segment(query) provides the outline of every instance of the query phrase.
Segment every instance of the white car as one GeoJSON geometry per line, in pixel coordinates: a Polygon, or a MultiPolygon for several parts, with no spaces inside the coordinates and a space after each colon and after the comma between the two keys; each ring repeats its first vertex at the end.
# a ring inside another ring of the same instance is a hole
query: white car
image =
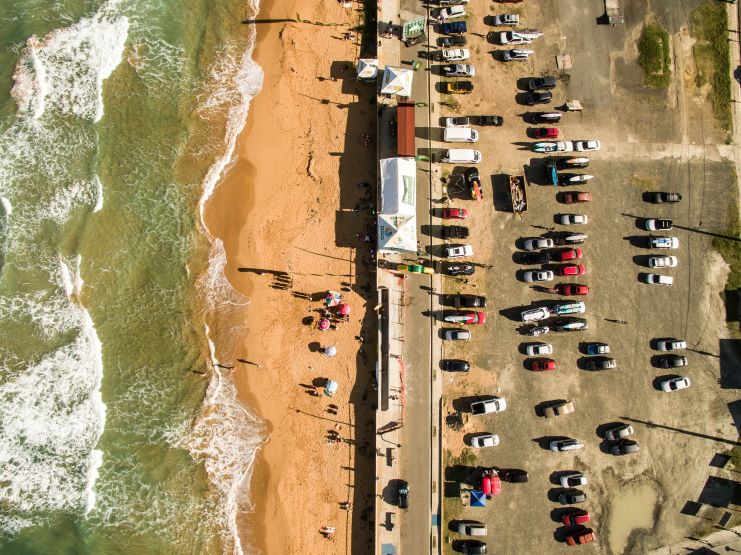
{"type": "Polygon", "coordinates": [[[657,347],[656,347],[658,351],[668,351],[686,349],[687,347],[686,341],[682,340],[674,339],[669,339],[665,340],[661,340],[657,342],[657,347]]]}
{"type": "Polygon", "coordinates": [[[559,223],[563,225],[569,225],[586,224],[588,223],[588,219],[587,215],[575,214],[562,214],[559,218],[559,223]]]}
{"type": "Polygon", "coordinates": [[[456,245],[452,246],[445,246],[445,256],[448,258],[453,258],[464,257],[473,255],[473,249],[471,245],[456,245]]]}
{"type": "Polygon", "coordinates": [[[495,434],[483,434],[475,436],[471,439],[471,446],[475,448],[480,448],[497,446],[499,443],[499,436],[495,434]]]}
{"type": "Polygon", "coordinates": [[[594,151],[599,151],[601,147],[600,141],[596,140],[581,140],[577,141],[573,141],[574,146],[574,150],[579,152],[594,151]]]}
{"type": "Polygon", "coordinates": [[[446,117],[443,119],[444,127],[447,128],[463,128],[468,127],[471,123],[471,118],[464,116],[457,117],[446,117]]]}
{"type": "Polygon", "coordinates": [[[539,282],[543,282],[552,281],[554,278],[554,271],[545,271],[532,270],[524,272],[523,276],[523,280],[528,283],[539,282]]]}
{"type": "Polygon", "coordinates": [[[537,343],[526,346],[526,354],[532,357],[534,356],[549,355],[553,353],[553,348],[551,344],[541,343],[537,343]]]}
{"type": "Polygon", "coordinates": [[[493,26],[514,26],[519,25],[520,21],[519,15],[515,14],[503,14],[494,16],[493,21],[493,26]]]}
{"type": "Polygon", "coordinates": [[[438,17],[439,21],[446,21],[453,18],[464,17],[466,16],[465,6],[461,5],[454,5],[440,10],[438,17]]]}
{"type": "Polygon", "coordinates": [[[661,387],[662,391],[666,392],[670,392],[688,388],[691,384],[689,378],[685,377],[674,377],[661,382],[661,387]]]}
{"type": "Polygon", "coordinates": [[[678,238],[674,237],[650,237],[650,247],[652,248],[675,249],[679,248],[679,242],[678,238]]]}
{"type": "Polygon", "coordinates": [[[673,286],[673,278],[670,276],[649,273],[644,275],[644,279],[645,283],[650,284],[669,286],[673,286]]]}
{"type": "Polygon", "coordinates": [[[676,267],[678,263],[676,256],[651,256],[648,261],[649,267],[654,268],[672,267],[676,267]]]}
{"type": "Polygon", "coordinates": [[[587,480],[586,476],[582,473],[578,472],[574,472],[561,476],[559,480],[562,487],[569,488],[575,487],[582,486],[587,484],[587,480]]]}
{"type": "Polygon", "coordinates": [[[554,247],[554,241],[550,238],[538,237],[536,238],[531,238],[527,239],[523,242],[523,246],[524,250],[529,251],[552,248],[554,247]]]}
{"type": "Polygon", "coordinates": [[[470,51],[467,49],[443,49],[441,52],[443,60],[450,62],[464,61],[470,59],[470,51]]]}
{"type": "Polygon", "coordinates": [[[450,65],[446,65],[441,68],[442,73],[447,77],[474,77],[476,73],[475,68],[472,64],[452,64],[450,65]]]}
{"type": "Polygon", "coordinates": [[[505,45],[506,44],[518,45],[529,44],[533,41],[533,37],[527,35],[523,35],[513,31],[500,32],[498,38],[499,44],[505,45]]]}
{"type": "Polygon", "coordinates": [[[547,307],[538,307],[533,309],[529,309],[521,312],[521,319],[523,322],[527,322],[544,320],[548,318],[552,315],[552,311],[547,307]]]}

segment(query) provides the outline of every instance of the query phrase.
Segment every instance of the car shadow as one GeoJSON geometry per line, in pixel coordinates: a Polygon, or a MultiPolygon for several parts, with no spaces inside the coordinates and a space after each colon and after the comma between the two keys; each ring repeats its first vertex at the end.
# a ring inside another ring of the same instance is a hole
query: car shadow
{"type": "Polygon", "coordinates": [[[657,355],[652,355],[650,361],[651,366],[655,368],[662,368],[660,364],[660,362],[663,356],[666,356],[663,354],[655,354],[657,355]]]}
{"type": "Polygon", "coordinates": [[[632,258],[633,262],[637,265],[642,267],[649,268],[649,260],[651,257],[651,255],[634,255],[632,258]]]}
{"type": "Polygon", "coordinates": [[[444,226],[440,225],[422,225],[420,229],[422,234],[439,239],[443,239],[443,230],[444,226]]]}
{"type": "Polygon", "coordinates": [[[453,400],[452,404],[454,409],[459,412],[464,413],[471,414],[470,405],[474,402],[490,399],[493,396],[489,395],[475,395],[471,396],[467,396],[459,397],[453,400]]]}
{"type": "Polygon", "coordinates": [[[564,516],[570,512],[571,508],[558,507],[551,510],[550,517],[553,521],[558,523],[562,523],[564,516]]]}
{"type": "Polygon", "coordinates": [[[521,106],[533,106],[533,104],[529,104],[527,100],[530,94],[529,92],[518,92],[515,96],[515,103],[521,106]]]}
{"type": "Polygon", "coordinates": [[[558,498],[561,494],[566,493],[572,492],[575,490],[572,488],[565,488],[560,486],[558,487],[550,488],[547,493],[548,500],[554,503],[559,503],[558,498]]]}
{"type": "Polygon", "coordinates": [[[673,337],[656,337],[658,338],[653,338],[649,340],[649,345],[652,350],[658,351],[663,354],[665,354],[665,351],[659,351],[658,347],[658,343],[661,341],[672,341],[677,339],[673,337]]]}
{"type": "Polygon", "coordinates": [[[566,537],[571,534],[582,529],[582,526],[561,526],[554,531],[553,536],[555,541],[561,543],[566,543],[566,537]]]}
{"type": "MultiPolygon", "coordinates": [[[[563,399],[556,399],[552,400],[544,401],[535,405],[534,410],[537,417],[544,418],[544,410],[549,407],[559,404],[566,401],[563,399]]],[[[553,439],[561,439],[559,438],[550,438],[553,439]]],[[[548,448],[548,446],[545,447],[548,448]]]]}
{"type": "Polygon", "coordinates": [[[646,228],[646,222],[647,222],[649,218],[635,218],[634,223],[635,227],[642,231],[647,231],[646,228]]]}
{"type": "Polygon", "coordinates": [[[540,448],[547,451],[550,451],[550,444],[552,441],[564,439],[570,439],[566,436],[545,436],[541,437],[532,439],[533,442],[537,443],[540,448]]]}
{"type": "Polygon", "coordinates": [[[654,204],[661,204],[659,203],[655,203],[654,200],[656,192],[643,192],[642,194],[642,198],[643,202],[654,204]]]}
{"type": "Polygon", "coordinates": [[[639,236],[627,236],[622,238],[628,241],[631,246],[638,248],[646,248],[646,249],[650,248],[650,239],[646,236],[643,235],[639,236]]]}
{"type": "Polygon", "coordinates": [[[647,277],[650,274],[646,272],[639,272],[637,275],[637,281],[640,283],[647,285],[652,285],[646,283],[647,277]]]}
{"type": "Polygon", "coordinates": [[[382,495],[383,501],[393,506],[398,506],[398,490],[403,480],[397,479],[391,479],[388,483],[382,490],[382,495]]]}
{"type": "Polygon", "coordinates": [[[579,357],[576,361],[576,365],[578,369],[586,371],[588,371],[586,364],[589,360],[597,357],[586,356],[582,356],[584,357],[579,357]]]}
{"type": "Polygon", "coordinates": [[[445,251],[446,245],[438,245],[425,245],[425,252],[430,255],[440,258],[445,258],[445,251]]]}
{"type": "Polygon", "coordinates": [[[521,320],[521,315],[522,311],[527,309],[527,307],[509,307],[511,308],[506,308],[499,310],[499,314],[510,320],[518,322],[522,321],[521,320]]]}

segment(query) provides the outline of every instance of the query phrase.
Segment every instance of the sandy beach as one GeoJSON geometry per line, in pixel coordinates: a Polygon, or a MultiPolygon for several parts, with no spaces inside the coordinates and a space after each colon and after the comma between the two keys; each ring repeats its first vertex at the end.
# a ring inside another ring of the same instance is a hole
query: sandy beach
{"type": "MultiPolygon", "coordinates": [[[[373,85],[358,84],[352,78],[360,47],[357,41],[346,40],[342,34],[358,23],[358,3],[346,10],[334,0],[298,5],[292,0],[275,0],[262,2],[257,24],[258,42],[254,57],[265,73],[264,87],[251,105],[247,123],[238,143],[238,158],[208,204],[205,220],[212,234],[223,241],[228,258],[227,277],[233,287],[251,298],[246,332],[233,365],[240,398],[269,423],[270,439],[258,456],[250,494],[255,512],[244,511],[239,522],[245,552],[256,546],[264,553],[337,553],[370,549],[372,534],[374,455],[367,443],[373,435],[373,384],[375,319],[366,314],[366,299],[373,290],[369,246],[362,241],[375,201],[375,188],[357,185],[362,182],[375,183],[375,144],[364,144],[363,134],[374,135],[373,85]],[[348,320],[325,332],[316,329],[325,292],[338,290],[353,309],[348,320]],[[311,396],[312,386],[326,377],[338,381],[339,389],[335,397],[311,396]],[[328,345],[336,345],[339,355],[330,359],[320,351],[328,345]],[[329,540],[319,533],[323,525],[337,528],[329,540]],[[334,23],[329,27],[295,21],[298,16],[303,21],[334,23]],[[350,511],[341,508],[343,501],[351,504],[350,511]]],[[[242,322],[220,322],[220,327],[246,325],[242,322]]]]}

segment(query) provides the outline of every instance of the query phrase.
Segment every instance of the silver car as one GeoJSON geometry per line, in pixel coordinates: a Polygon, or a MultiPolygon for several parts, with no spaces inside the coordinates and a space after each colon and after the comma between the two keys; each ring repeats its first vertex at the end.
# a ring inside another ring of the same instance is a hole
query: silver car
{"type": "Polygon", "coordinates": [[[604,439],[611,441],[617,441],[621,439],[629,436],[634,433],[633,427],[628,424],[620,424],[605,430],[604,435],[604,439]]]}
{"type": "Polygon", "coordinates": [[[662,391],[667,392],[677,391],[682,389],[689,388],[691,384],[689,378],[685,377],[675,377],[661,382],[661,387],[662,391]]]}
{"type": "Polygon", "coordinates": [[[531,283],[536,282],[543,282],[552,281],[554,278],[554,271],[534,271],[530,270],[532,271],[527,271],[523,274],[523,278],[525,282],[531,283]]]}
{"type": "Polygon", "coordinates": [[[512,61],[525,61],[535,52],[531,50],[521,49],[513,49],[505,51],[502,56],[503,61],[507,62],[512,61]]]}
{"type": "Polygon", "coordinates": [[[538,237],[534,238],[529,238],[523,241],[523,249],[527,251],[532,251],[536,250],[543,249],[553,248],[554,244],[553,239],[542,237],[538,237]]]}
{"type": "Polygon", "coordinates": [[[586,224],[588,223],[588,219],[587,215],[577,214],[563,214],[558,217],[558,222],[563,225],[575,225],[586,224]]]}
{"type": "Polygon", "coordinates": [[[562,439],[551,441],[549,445],[550,450],[556,452],[563,452],[577,450],[581,449],[585,446],[583,444],[574,439],[562,439]]]}
{"type": "Polygon", "coordinates": [[[648,261],[649,267],[654,268],[675,267],[679,264],[676,256],[651,256],[648,261]]]}
{"type": "Polygon", "coordinates": [[[662,351],[668,351],[686,349],[687,347],[686,341],[677,339],[668,339],[664,340],[659,340],[657,343],[657,350],[662,351]]]}

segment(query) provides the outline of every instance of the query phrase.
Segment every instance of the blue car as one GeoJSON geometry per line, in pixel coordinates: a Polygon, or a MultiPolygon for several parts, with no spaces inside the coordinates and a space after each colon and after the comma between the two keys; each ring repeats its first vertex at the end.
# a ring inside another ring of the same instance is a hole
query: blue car
{"type": "Polygon", "coordinates": [[[467,32],[467,27],[465,21],[458,21],[454,22],[443,23],[441,26],[441,34],[448,35],[458,35],[463,34],[467,32]]]}
{"type": "Polygon", "coordinates": [[[609,354],[610,350],[609,346],[605,343],[591,343],[587,345],[586,351],[588,355],[600,355],[609,354]]]}

